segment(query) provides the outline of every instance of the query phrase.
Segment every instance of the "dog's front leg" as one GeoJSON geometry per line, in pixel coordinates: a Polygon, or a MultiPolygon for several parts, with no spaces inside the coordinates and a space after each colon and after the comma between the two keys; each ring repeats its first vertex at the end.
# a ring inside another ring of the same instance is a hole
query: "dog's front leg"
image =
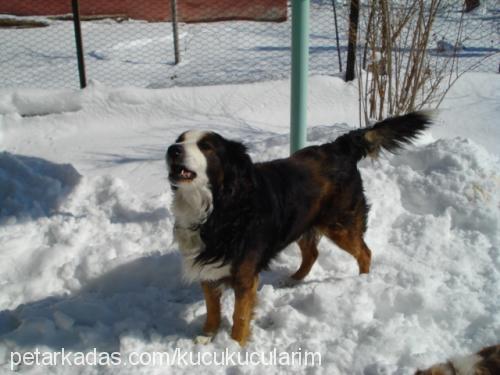
{"type": "Polygon", "coordinates": [[[250,334],[250,324],[253,314],[253,310],[256,300],[256,293],[258,285],[258,276],[252,276],[250,280],[240,280],[234,285],[235,297],[235,306],[233,316],[233,325],[231,335],[232,338],[237,341],[241,346],[245,345],[250,334]]]}
{"type": "Polygon", "coordinates": [[[208,336],[213,336],[217,331],[220,325],[221,317],[221,306],[220,302],[221,298],[221,291],[217,284],[210,282],[203,282],[201,283],[204,294],[206,304],[207,312],[206,320],[203,329],[204,334],[208,336]]]}

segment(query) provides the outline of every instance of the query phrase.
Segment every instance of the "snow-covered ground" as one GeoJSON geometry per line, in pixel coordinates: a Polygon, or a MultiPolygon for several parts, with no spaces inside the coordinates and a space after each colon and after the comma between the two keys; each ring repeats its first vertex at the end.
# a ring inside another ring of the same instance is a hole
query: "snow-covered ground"
{"type": "MultiPolygon", "coordinates": [[[[483,346],[500,342],[500,254],[499,250],[500,166],[499,159],[500,75],[475,73],[465,75],[449,93],[437,117],[435,126],[415,145],[395,156],[387,155],[374,162],[366,160],[359,163],[371,209],[366,240],[373,251],[372,273],[359,277],[354,259],[325,240],[320,243],[320,258],[305,282],[293,287],[282,287],[282,280],[295,271],[300,261],[297,246],[291,245],[262,276],[251,341],[241,350],[229,337],[233,297],[228,291],[223,298],[223,323],[220,333],[205,347],[192,341],[201,330],[206,310],[199,285],[182,284],[178,249],[172,238],[171,194],[166,177],[164,153],[167,146],[185,129],[211,129],[246,143],[254,160],[267,160],[288,154],[289,81],[272,81],[241,85],[161,89],[108,88],[94,81],[85,91],[0,90],[0,210],[0,373],[10,373],[10,351],[57,350],[122,352],[174,352],[176,348],[194,353],[229,350],[234,352],[315,350],[322,355],[321,367],[308,368],[280,366],[185,367],[63,366],[48,367],[19,365],[17,371],[32,374],[190,373],[194,372],[243,374],[289,372],[316,374],[412,374],[414,370],[458,354],[473,352],[483,346]]],[[[326,142],[357,125],[357,89],[335,77],[311,77],[309,104],[309,144],[326,142]]]]}

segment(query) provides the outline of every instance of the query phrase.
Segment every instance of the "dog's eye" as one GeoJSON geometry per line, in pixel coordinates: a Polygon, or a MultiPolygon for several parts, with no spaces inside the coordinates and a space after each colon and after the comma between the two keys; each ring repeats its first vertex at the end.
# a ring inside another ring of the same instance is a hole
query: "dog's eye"
{"type": "Polygon", "coordinates": [[[201,141],[198,146],[202,150],[207,151],[212,149],[212,145],[209,142],[205,141],[201,141]]]}

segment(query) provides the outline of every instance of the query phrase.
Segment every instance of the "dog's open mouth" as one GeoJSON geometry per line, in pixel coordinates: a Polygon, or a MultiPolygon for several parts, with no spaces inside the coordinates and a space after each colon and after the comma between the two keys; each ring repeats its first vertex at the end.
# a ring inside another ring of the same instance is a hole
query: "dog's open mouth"
{"type": "Polygon", "coordinates": [[[190,170],[184,166],[182,165],[172,165],[170,168],[169,179],[174,182],[186,182],[194,180],[196,177],[196,173],[190,170]]]}

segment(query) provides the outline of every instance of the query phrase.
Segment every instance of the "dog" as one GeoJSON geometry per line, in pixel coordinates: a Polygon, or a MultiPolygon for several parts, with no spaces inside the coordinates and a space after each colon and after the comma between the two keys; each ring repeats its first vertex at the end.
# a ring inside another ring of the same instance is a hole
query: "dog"
{"type": "Polygon", "coordinates": [[[453,358],[445,363],[437,364],[425,370],[417,370],[414,375],[496,375],[500,374],[500,344],[484,348],[475,354],[466,356],[453,358]]]}
{"type": "Polygon", "coordinates": [[[362,179],[356,163],[366,156],[376,157],[382,149],[392,152],[411,142],[431,124],[430,115],[424,112],[416,112],[405,115],[386,119],[370,127],[354,130],[339,137],[334,141],[322,145],[303,148],[288,158],[253,164],[243,143],[227,139],[214,132],[186,131],[167,149],[166,158],[169,180],[173,193],[172,211],[175,218],[174,235],[182,255],[183,275],[187,281],[200,281],[206,303],[207,315],[203,330],[208,339],[218,331],[221,318],[221,290],[228,286],[234,289],[235,299],[231,337],[244,347],[249,337],[252,313],[256,298],[259,271],[267,268],[280,251],[293,242],[297,242],[302,256],[300,268],[290,277],[297,282],[307,276],[318,256],[317,244],[323,235],[356,258],[360,273],[369,273],[372,253],[363,239],[367,224],[368,207],[363,191],[362,179]]]}

